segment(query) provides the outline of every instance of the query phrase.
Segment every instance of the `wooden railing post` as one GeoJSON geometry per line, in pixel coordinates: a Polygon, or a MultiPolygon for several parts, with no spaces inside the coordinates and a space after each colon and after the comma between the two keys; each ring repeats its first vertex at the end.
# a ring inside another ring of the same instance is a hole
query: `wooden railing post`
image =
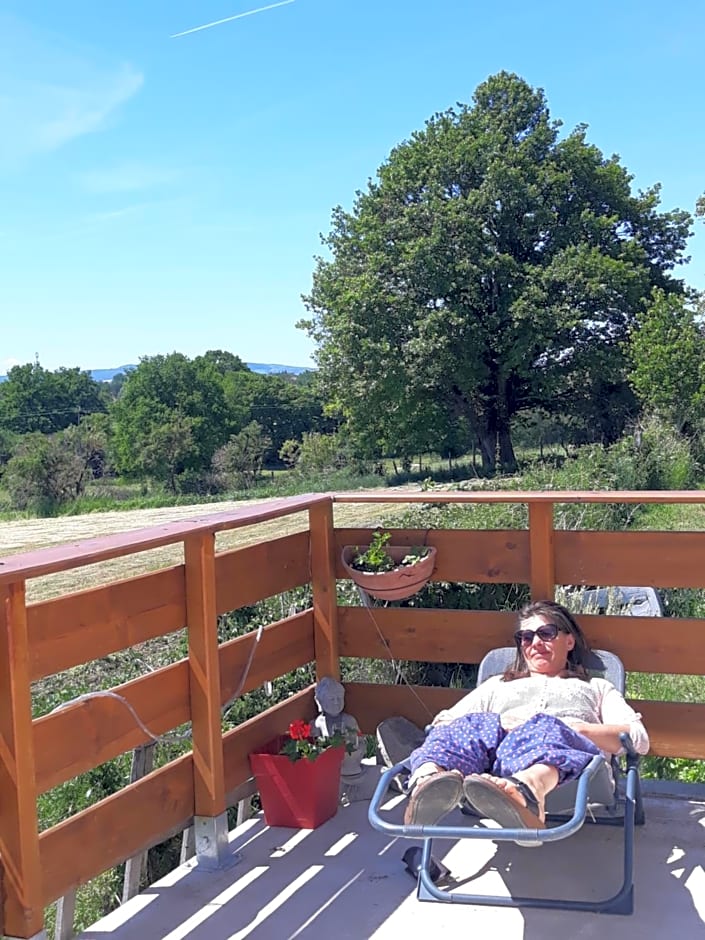
{"type": "Polygon", "coordinates": [[[332,500],[318,503],[309,508],[309,520],[311,547],[310,558],[314,621],[314,640],[316,656],[316,672],[317,680],[327,675],[340,680],[339,640],[337,618],[337,601],[335,571],[333,505],[332,500]]]}
{"type": "Polygon", "coordinates": [[[42,878],[40,864],[30,685],[30,662],[24,580],[0,586],[0,854],[3,871],[3,920],[0,930],[7,938],[25,938],[44,937],[42,878]]]}
{"type": "Polygon", "coordinates": [[[228,837],[220,706],[221,698],[216,603],[215,558],[215,537],[212,532],[187,538],[184,543],[185,561],[186,613],[187,614],[191,713],[193,741],[194,792],[194,826],[196,838],[196,852],[199,863],[205,867],[216,868],[221,866],[228,848],[228,837]]]}
{"type": "Polygon", "coordinates": [[[528,503],[529,515],[530,569],[530,588],[532,600],[554,599],[555,587],[555,568],[553,510],[553,502],[533,502],[528,503]]]}

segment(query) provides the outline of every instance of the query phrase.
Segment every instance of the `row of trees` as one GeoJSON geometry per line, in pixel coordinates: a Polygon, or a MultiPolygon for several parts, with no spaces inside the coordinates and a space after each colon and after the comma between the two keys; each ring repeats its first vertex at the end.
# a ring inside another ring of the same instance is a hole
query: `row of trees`
{"type": "Polygon", "coordinates": [[[261,375],[253,372],[234,354],[222,351],[210,351],[193,359],[178,353],[144,358],[137,367],[113,383],[97,383],[89,374],[76,369],[44,370],[38,362],[14,367],[0,386],[0,449],[4,468],[3,482],[18,507],[31,504],[40,493],[42,503],[52,505],[80,495],[89,479],[108,473],[131,479],[156,481],[174,492],[217,492],[250,486],[263,465],[280,466],[279,451],[291,452],[291,440],[300,442],[306,433],[318,433],[332,429],[309,375],[261,375]]]}
{"type": "Polygon", "coordinates": [[[342,415],[361,452],[409,453],[466,451],[477,440],[486,472],[516,467],[512,427],[526,413],[568,416],[590,440],[614,441],[640,409],[633,390],[649,401],[649,330],[668,313],[696,330],[686,288],[672,273],[682,262],[692,220],[687,211],[659,211],[659,185],[634,194],[631,175],[615,155],[607,158],[587,140],[585,125],[559,138],[560,122],[551,119],[544,95],[517,76],[502,72],[478,86],[471,105],[461,105],[431,118],[423,129],[396,147],[349,211],[334,209],[330,234],[323,240],[329,256],[317,260],[311,293],[304,299],[311,316],[300,323],[314,341],[324,395],[342,415]],[[630,338],[636,331],[636,382],[630,383],[630,338]]]}

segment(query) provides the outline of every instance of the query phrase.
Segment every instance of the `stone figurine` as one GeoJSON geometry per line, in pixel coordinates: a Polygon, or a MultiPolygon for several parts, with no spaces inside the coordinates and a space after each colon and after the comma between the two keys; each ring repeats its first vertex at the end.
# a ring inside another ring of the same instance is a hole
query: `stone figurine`
{"type": "Polygon", "coordinates": [[[359,725],[354,717],[344,711],[345,690],[341,683],[332,677],[325,676],[317,684],[315,690],[315,700],[320,712],[313,723],[312,734],[316,737],[330,737],[337,733],[343,736],[348,751],[343,761],[341,772],[342,777],[356,777],[362,773],[362,761],[366,750],[364,738],[361,737],[359,725]]]}

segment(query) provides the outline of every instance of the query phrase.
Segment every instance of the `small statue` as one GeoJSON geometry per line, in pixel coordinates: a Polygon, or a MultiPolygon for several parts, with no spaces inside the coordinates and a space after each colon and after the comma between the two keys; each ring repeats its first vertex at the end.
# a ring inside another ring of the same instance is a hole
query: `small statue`
{"type": "Polygon", "coordinates": [[[313,737],[330,737],[337,733],[343,736],[347,752],[342,764],[341,773],[343,777],[359,776],[362,772],[361,760],[365,756],[366,746],[356,719],[344,711],[345,690],[342,684],[332,677],[326,676],[317,683],[314,695],[319,712],[313,724],[312,733],[313,737]]]}

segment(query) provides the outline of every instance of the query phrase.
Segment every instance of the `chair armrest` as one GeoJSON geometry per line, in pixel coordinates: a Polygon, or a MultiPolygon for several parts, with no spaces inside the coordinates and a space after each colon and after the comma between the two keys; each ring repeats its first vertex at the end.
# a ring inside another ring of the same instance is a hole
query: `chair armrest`
{"type": "Polygon", "coordinates": [[[630,735],[626,732],[622,732],[619,736],[625,754],[627,767],[637,767],[640,761],[640,756],[635,749],[630,735]]]}

